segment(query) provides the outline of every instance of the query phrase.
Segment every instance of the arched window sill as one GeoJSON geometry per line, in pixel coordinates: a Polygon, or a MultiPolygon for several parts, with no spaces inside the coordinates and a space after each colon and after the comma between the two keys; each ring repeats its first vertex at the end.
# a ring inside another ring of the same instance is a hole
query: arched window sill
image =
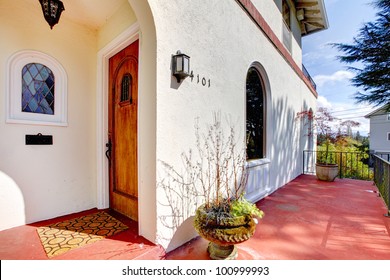
{"type": "Polygon", "coordinates": [[[269,164],[271,162],[270,159],[266,158],[261,158],[263,159],[256,159],[250,160],[246,162],[246,166],[247,168],[251,168],[263,165],[269,164]]]}

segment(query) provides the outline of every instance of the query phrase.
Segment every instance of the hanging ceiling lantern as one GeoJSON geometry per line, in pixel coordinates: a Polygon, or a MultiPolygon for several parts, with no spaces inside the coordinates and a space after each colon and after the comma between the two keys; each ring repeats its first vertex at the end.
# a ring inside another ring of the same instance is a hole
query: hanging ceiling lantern
{"type": "Polygon", "coordinates": [[[51,30],[55,24],[57,24],[60,18],[62,11],[65,11],[64,6],[62,2],[58,0],[39,0],[39,1],[41,5],[45,20],[47,21],[50,26],[51,30]]]}

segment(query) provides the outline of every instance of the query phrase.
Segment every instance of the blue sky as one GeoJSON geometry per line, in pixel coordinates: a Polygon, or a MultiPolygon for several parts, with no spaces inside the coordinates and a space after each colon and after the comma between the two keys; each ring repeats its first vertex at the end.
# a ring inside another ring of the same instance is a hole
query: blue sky
{"type": "Polygon", "coordinates": [[[363,116],[375,109],[367,104],[357,104],[352,96],[359,90],[350,84],[350,80],[355,74],[348,69],[347,65],[338,61],[336,57],[342,54],[333,47],[328,44],[333,43],[352,43],[353,38],[357,35],[360,28],[366,22],[374,21],[377,10],[370,4],[372,0],[325,0],[325,4],[329,23],[329,29],[307,36],[303,38],[303,63],[316,83],[319,97],[317,102],[319,106],[327,107],[332,111],[334,116],[344,120],[348,119],[360,122],[360,126],[353,131],[358,131],[363,135],[369,134],[369,122],[363,116]]]}

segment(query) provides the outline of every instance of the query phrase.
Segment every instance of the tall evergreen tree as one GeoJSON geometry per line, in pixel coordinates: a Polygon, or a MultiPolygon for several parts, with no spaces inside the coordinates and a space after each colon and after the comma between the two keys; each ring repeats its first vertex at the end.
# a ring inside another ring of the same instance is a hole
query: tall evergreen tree
{"type": "Polygon", "coordinates": [[[377,106],[388,105],[388,110],[390,110],[390,0],[374,0],[372,4],[379,10],[374,21],[366,23],[359,31],[358,35],[354,38],[352,44],[333,44],[336,48],[345,54],[338,57],[340,61],[350,64],[357,62],[361,62],[364,68],[348,67],[356,73],[355,77],[351,79],[353,85],[363,90],[365,92],[357,92],[354,97],[358,103],[366,103],[377,106]]]}

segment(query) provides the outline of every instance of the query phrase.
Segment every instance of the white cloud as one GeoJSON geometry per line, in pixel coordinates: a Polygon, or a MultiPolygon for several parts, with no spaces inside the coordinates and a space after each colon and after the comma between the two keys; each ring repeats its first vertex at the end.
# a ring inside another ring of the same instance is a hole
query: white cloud
{"type": "Polygon", "coordinates": [[[317,86],[321,87],[325,85],[327,83],[341,82],[349,80],[354,77],[354,73],[350,71],[340,70],[330,75],[317,75],[313,77],[314,80],[317,85],[317,86]]]}
{"type": "Polygon", "coordinates": [[[327,98],[323,96],[319,96],[317,100],[317,106],[319,107],[323,107],[331,109],[332,108],[332,104],[326,99],[327,98]]]}
{"type": "Polygon", "coordinates": [[[338,51],[329,44],[333,43],[329,41],[327,42],[322,42],[314,43],[313,41],[309,41],[304,43],[308,49],[304,52],[302,57],[303,63],[307,68],[314,69],[318,70],[319,64],[323,67],[329,65],[334,65],[336,60],[336,56],[338,55],[338,51]]]}
{"type": "Polygon", "coordinates": [[[341,120],[341,121],[350,120],[356,121],[360,123],[360,126],[356,127],[352,129],[354,132],[359,131],[361,135],[367,136],[370,130],[369,125],[369,120],[363,117],[367,114],[371,112],[375,109],[371,106],[360,104],[356,104],[352,102],[349,103],[345,102],[331,102],[324,96],[319,95],[317,101],[317,108],[322,107],[329,109],[333,116],[341,120]]]}

